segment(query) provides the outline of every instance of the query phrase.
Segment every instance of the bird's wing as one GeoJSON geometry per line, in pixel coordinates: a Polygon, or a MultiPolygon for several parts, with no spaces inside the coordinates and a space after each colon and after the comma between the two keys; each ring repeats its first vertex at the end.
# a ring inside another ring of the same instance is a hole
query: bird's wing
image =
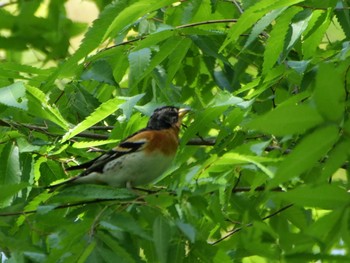
{"type": "Polygon", "coordinates": [[[84,176],[92,172],[97,172],[101,173],[106,163],[112,160],[114,160],[124,155],[139,151],[143,149],[147,143],[147,138],[140,138],[139,133],[136,134],[139,136],[131,136],[122,142],[117,146],[105,153],[90,161],[83,163],[79,165],[70,167],[65,170],[69,171],[71,170],[86,169],[78,176],[84,176]]]}

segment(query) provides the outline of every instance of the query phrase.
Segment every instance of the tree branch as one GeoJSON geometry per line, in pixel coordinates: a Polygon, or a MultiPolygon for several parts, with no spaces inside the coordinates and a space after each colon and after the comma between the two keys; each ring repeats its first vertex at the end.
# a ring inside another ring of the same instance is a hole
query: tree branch
{"type": "MultiPolygon", "coordinates": [[[[8,127],[17,129],[22,128],[26,128],[32,131],[34,131],[46,134],[46,135],[54,137],[58,137],[62,136],[62,134],[58,134],[52,133],[48,131],[48,127],[26,124],[19,123],[6,121],[0,119],[0,126],[8,127]]],[[[211,146],[215,145],[215,138],[195,138],[188,141],[187,145],[200,146],[211,146]]],[[[85,132],[83,132],[78,134],[74,137],[86,138],[98,140],[105,140],[109,138],[109,136],[105,134],[100,134],[85,132]]],[[[91,130],[111,130],[115,127],[111,126],[93,126],[88,129],[91,130]]]]}
{"type": "Polygon", "coordinates": [[[177,29],[181,29],[184,28],[193,27],[197,26],[210,24],[223,23],[237,22],[237,19],[221,19],[217,20],[211,20],[203,21],[187,24],[182,25],[174,27],[177,29]]]}
{"type": "MultiPolygon", "coordinates": [[[[228,238],[234,234],[242,230],[244,228],[242,227],[238,228],[237,228],[230,231],[229,232],[228,234],[215,241],[209,244],[214,245],[215,245],[224,240],[228,238]]],[[[267,216],[266,216],[261,219],[263,221],[268,219],[276,215],[293,206],[293,204],[288,204],[290,205],[285,206],[273,213],[267,216]]],[[[253,226],[253,223],[250,223],[245,226],[245,227],[249,227],[253,226]]]]}
{"type": "MultiPolygon", "coordinates": [[[[66,204],[60,205],[52,209],[54,210],[72,207],[89,204],[91,204],[109,201],[114,201],[119,199],[93,199],[95,200],[85,201],[81,201],[76,203],[66,204]]],[[[37,210],[29,210],[27,211],[22,211],[10,212],[0,213],[0,217],[14,216],[19,215],[23,215],[32,214],[37,212],[37,210]]]]}
{"type": "MultiPolygon", "coordinates": [[[[198,22],[187,24],[177,26],[173,29],[179,29],[191,27],[195,27],[197,26],[211,24],[220,23],[224,23],[237,22],[237,19],[220,19],[218,20],[210,20],[198,22]]],[[[128,45],[143,39],[147,38],[148,35],[144,36],[142,36],[134,39],[125,41],[111,46],[107,47],[103,49],[98,52],[99,53],[109,50],[116,47],[121,46],[128,45]]]]}

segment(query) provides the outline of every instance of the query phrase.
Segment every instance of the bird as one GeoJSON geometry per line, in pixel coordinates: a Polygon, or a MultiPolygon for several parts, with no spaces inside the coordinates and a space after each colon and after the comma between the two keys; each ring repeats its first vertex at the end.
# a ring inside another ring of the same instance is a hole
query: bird
{"type": "Polygon", "coordinates": [[[145,128],[138,131],[124,139],[116,146],[110,150],[94,159],[76,166],[72,166],[66,169],[66,171],[84,169],[80,174],[76,176],[59,183],[47,186],[46,188],[52,191],[63,186],[68,186],[78,184],[101,184],[123,188],[131,188],[150,183],[163,174],[170,166],[176,154],[179,143],[179,134],[183,117],[191,110],[188,108],[180,108],[173,106],[164,106],[154,110],[145,128]]]}

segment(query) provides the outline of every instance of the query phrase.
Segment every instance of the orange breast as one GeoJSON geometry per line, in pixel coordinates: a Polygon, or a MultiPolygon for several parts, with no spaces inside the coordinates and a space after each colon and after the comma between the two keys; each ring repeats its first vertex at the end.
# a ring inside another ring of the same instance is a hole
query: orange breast
{"type": "Polygon", "coordinates": [[[178,145],[179,141],[178,140],[178,133],[176,129],[174,128],[170,128],[170,129],[158,131],[145,131],[141,133],[134,136],[132,139],[136,141],[146,137],[149,141],[145,147],[145,152],[148,153],[158,150],[162,152],[163,154],[168,155],[174,155],[176,152],[178,145]]]}

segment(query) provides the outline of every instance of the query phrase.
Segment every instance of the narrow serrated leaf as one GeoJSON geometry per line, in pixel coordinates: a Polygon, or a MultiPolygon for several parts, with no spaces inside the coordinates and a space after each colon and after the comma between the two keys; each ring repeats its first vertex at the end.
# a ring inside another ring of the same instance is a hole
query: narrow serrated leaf
{"type": "Polygon", "coordinates": [[[77,148],[77,149],[93,147],[109,144],[115,144],[119,142],[119,140],[114,140],[113,139],[109,140],[93,141],[89,141],[75,142],[72,146],[73,148],[77,148]]]}
{"type": "MultiPolygon", "coordinates": [[[[18,184],[21,180],[20,162],[19,157],[19,150],[17,146],[10,142],[3,148],[0,157],[0,185],[5,187],[8,185],[13,185],[18,184]]],[[[10,192],[4,192],[4,199],[0,199],[0,208],[11,204],[12,198],[7,196],[17,190],[17,192],[21,189],[20,187],[18,191],[15,186],[9,188],[10,192]]]]}
{"type": "Polygon", "coordinates": [[[248,47],[265,29],[267,26],[271,25],[274,20],[282,13],[287,9],[285,8],[281,8],[272,11],[268,13],[257,22],[253,27],[245,44],[243,48],[244,49],[248,47]]]}
{"type": "Polygon", "coordinates": [[[129,2],[128,0],[122,0],[116,1],[105,7],[93,24],[89,29],[85,35],[83,40],[77,51],[68,59],[57,68],[57,70],[52,73],[47,80],[46,85],[47,86],[51,85],[59,76],[64,75],[70,75],[74,74],[79,67],[77,65],[80,60],[88,55],[92,51],[99,46],[102,41],[104,34],[115,18],[115,14],[117,14],[121,12],[128,6],[129,2]]]}
{"type": "Polygon", "coordinates": [[[277,1],[273,0],[262,0],[264,1],[259,1],[245,11],[241,16],[238,21],[230,30],[226,39],[220,49],[221,52],[229,43],[237,41],[240,35],[242,34],[251,27],[265,14],[274,10],[290,6],[303,1],[304,0],[281,0],[277,1]]]}
{"type": "Polygon", "coordinates": [[[332,18],[332,11],[329,9],[328,11],[324,11],[316,10],[313,13],[313,17],[315,17],[315,21],[311,24],[314,25],[307,31],[305,31],[305,36],[303,41],[302,42],[302,47],[304,58],[304,59],[308,59],[313,57],[317,48],[318,48],[331,22],[332,18]]]}
{"type": "Polygon", "coordinates": [[[62,143],[66,141],[85,130],[102,120],[114,112],[119,108],[120,104],[124,102],[125,101],[118,98],[113,98],[103,103],[92,113],[84,120],[77,125],[73,128],[68,131],[62,138],[61,141],[62,143]]]}
{"type": "Polygon", "coordinates": [[[291,39],[290,40],[288,44],[286,49],[289,50],[293,47],[295,43],[300,37],[307,27],[312,14],[311,10],[307,9],[298,13],[293,19],[293,21],[291,25],[292,31],[291,39]]]}
{"type": "Polygon", "coordinates": [[[326,126],[316,130],[312,133],[305,137],[293,150],[280,165],[276,173],[274,178],[268,184],[269,188],[275,187],[284,182],[293,178],[297,178],[302,173],[313,167],[317,161],[324,157],[338,139],[338,134],[339,132],[337,126],[326,126]]]}
{"type": "Polygon", "coordinates": [[[55,123],[65,130],[68,130],[69,125],[68,123],[60,113],[58,109],[53,105],[48,104],[48,99],[45,93],[43,92],[39,89],[35,87],[28,85],[26,85],[26,90],[30,96],[28,96],[28,104],[33,106],[28,108],[31,112],[31,113],[35,112],[38,113],[39,117],[43,117],[55,123]]]}
{"type": "Polygon", "coordinates": [[[171,229],[168,222],[162,217],[158,216],[154,221],[153,228],[153,238],[159,262],[162,263],[166,263],[169,253],[169,249],[171,237],[171,229]]]}
{"type": "Polygon", "coordinates": [[[151,57],[151,50],[148,48],[143,48],[145,49],[138,50],[129,54],[128,58],[130,66],[129,79],[129,86],[133,86],[137,84],[140,80],[139,79],[140,77],[148,66],[149,66],[151,57]]]}
{"type": "Polygon", "coordinates": [[[271,32],[265,48],[264,56],[263,69],[262,75],[267,75],[273,67],[278,60],[282,52],[285,45],[285,42],[288,31],[290,29],[290,25],[292,18],[302,9],[297,7],[291,7],[284,12],[277,20],[271,32]]]}
{"type": "Polygon", "coordinates": [[[179,44],[172,54],[169,56],[169,60],[167,66],[167,71],[168,75],[167,80],[167,84],[168,86],[171,82],[176,73],[179,69],[184,58],[187,53],[189,48],[190,48],[192,42],[189,38],[184,38],[179,44]]]}
{"type": "Polygon", "coordinates": [[[9,200],[21,190],[28,186],[29,185],[25,183],[22,183],[18,184],[12,184],[0,185],[0,207],[2,207],[6,206],[10,204],[9,200]]]}
{"type": "Polygon", "coordinates": [[[136,262],[130,254],[117,242],[115,238],[113,238],[110,236],[101,231],[98,231],[97,236],[100,240],[104,243],[112,250],[114,254],[114,258],[115,262],[135,263],[136,262]]]}
{"type": "Polygon", "coordinates": [[[275,194],[275,196],[289,202],[293,203],[297,205],[315,207],[326,209],[333,209],[346,206],[350,204],[350,194],[346,192],[346,190],[335,185],[325,184],[318,186],[311,186],[309,185],[297,188],[284,193],[279,193],[275,194]]]}
{"type": "Polygon", "coordinates": [[[328,157],[324,164],[319,180],[323,181],[321,180],[328,181],[331,176],[340,168],[341,168],[344,163],[346,163],[346,161],[350,152],[350,140],[346,140],[339,143],[329,152],[328,157]]]}
{"type": "Polygon", "coordinates": [[[333,64],[324,63],[319,65],[314,92],[314,96],[318,111],[322,114],[323,117],[328,120],[338,122],[342,120],[345,107],[345,98],[346,96],[344,86],[344,74],[340,68],[336,68],[333,64]]]}
{"type": "Polygon", "coordinates": [[[279,107],[261,116],[256,117],[251,121],[246,124],[245,123],[245,127],[269,133],[275,135],[279,136],[295,134],[301,134],[319,124],[323,121],[322,117],[319,115],[317,111],[310,107],[305,105],[301,105],[287,104],[279,107]]]}
{"type": "Polygon", "coordinates": [[[138,75],[135,81],[134,80],[131,86],[134,86],[150,73],[157,66],[167,58],[168,58],[168,56],[174,52],[182,41],[184,39],[181,37],[172,37],[168,39],[160,46],[160,47],[158,52],[153,56],[149,64],[139,76],[138,75]]]}
{"type": "Polygon", "coordinates": [[[135,22],[141,17],[148,13],[160,8],[166,6],[176,1],[172,0],[149,0],[147,1],[137,1],[128,5],[120,12],[116,15],[111,23],[104,33],[102,40],[105,41],[109,37],[113,37],[122,31],[125,27],[130,26],[135,22]]]}
{"type": "Polygon", "coordinates": [[[12,184],[19,183],[21,175],[19,157],[19,151],[18,147],[11,142],[10,142],[6,144],[6,145],[3,149],[0,156],[0,185],[12,184]]]}

